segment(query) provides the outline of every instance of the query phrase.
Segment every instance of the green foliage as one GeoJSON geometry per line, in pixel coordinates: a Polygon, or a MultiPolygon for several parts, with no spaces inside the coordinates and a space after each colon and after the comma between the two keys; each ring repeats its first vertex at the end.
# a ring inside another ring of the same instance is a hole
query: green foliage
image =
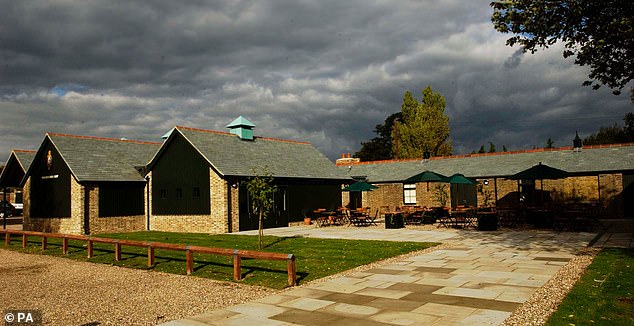
{"type": "Polygon", "coordinates": [[[484,191],[483,196],[483,206],[486,207],[490,207],[494,206],[495,202],[494,201],[494,193],[492,190],[488,190],[488,189],[484,191]]]}
{"type": "MultiPolygon", "coordinates": [[[[515,34],[505,42],[510,46],[519,44],[524,52],[534,53],[540,48],[547,48],[561,41],[565,44],[564,57],[575,56],[575,63],[582,66],[590,65],[590,80],[583,82],[585,86],[593,85],[593,89],[598,89],[602,83],[612,89],[617,96],[634,76],[634,2],[630,0],[564,0],[560,1],[538,0],[504,0],[491,2],[490,5],[493,9],[492,20],[494,27],[498,32],[515,34]]],[[[634,97],[634,87],[631,95],[634,97]]]]}
{"type": "Polygon", "coordinates": [[[504,152],[508,152],[508,150],[506,146],[504,145],[503,144],[502,151],[504,152]]]}
{"type": "Polygon", "coordinates": [[[550,138],[549,137],[546,143],[546,147],[544,148],[554,148],[554,141],[550,138]]]}
{"type": "Polygon", "coordinates": [[[486,153],[485,148],[484,150],[484,145],[481,145],[480,149],[478,151],[479,154],[486,153]]]}
{"type": "Polygon", "coordinates": [[[598,132],[590,135],[583,140],[583,145],[593,145],[610,144],[621,143],[634,142],[634,113],[628,112],[623,119],[625,123],[625,127],[619,127],[616,123],[612,126],[608,127],[601,127],[598,132]]]}
{"type": "Polygon", "coordinates": [[[277,187],[273,185],[273,179],[269,172],[265,169],[265,173],[261,176],[254,172],[255,176],[254,177],[250,177],[246,185],[252,207],[252,211],[258,214],[259,224],[258,240],[259,248],[262,248],[263,226],[263,219],[267,218],[269,213],[273,210],[275,193],[277,192],[277,187]]]}
{"type": "MultiPolygon", "coordinates": [[[[342,272],[352,268],[413,251],[420,250],[436,245],[435,243],[398,242],[309,238],[295,237],[280,237],[266,236],[267,245],[259,251],[294,254],[296,258],[297,277],[300,284],[342,272]]],[[[85,242],[70,240],[69,254],[64,257],[80,261],[87,261],[138,269],[145,269],[176,274],[185,274],[185,253],[180,251],[155,250],[155,266],[147,268],[147,248],[122,246],[122,261],[114,261],[113,245],[94,243],[94,257],[87,260],[85,242]]],[[[144,241],[184,244],[209,247],[245,250],[258,250],[254,242],[255,236],[223,234],[219,235],[147,231],[140,232],[113,234],[100,234],[99,237],[144,241]]],[[[243,283],[281,289],[287,285],[287,262],[252,259],[243,259],[242,263],[243,283]]],[[[233,282],[233,272],[232,257],[200,254],[194,254],[194,276],[233,282]]],[[[42,252],[40,238],[30,237],[26,250],[21,248],[21,241],[14,240],[8,249],[32,253],[61,256],[61,239],[50,238],[48,249],[42,252]]]]}
{"type": "Polygon", "coordinates": [[[395,120],[401,120],[401,112],[397,112],[387,117],[384,123],[376,125],[374,131],[378,136],[367,142],[361,142],[361,149],[354,154],[354,157],[359,158],[363,161],[388,160],[394,158],[394,155],[392,145],[392,133],[395,120]]]}
{"type": "Polygon", "coordinates": [[[398,151],[397,156],[400,158],[418,158],[423,157],[424,152],[429,151],[432,156],[439,156],[450,155],[452,150],[451,141],[449,137],[449,118],[443,113],[446,105],[444,97],[439,93],[434,92],[429,85],[422,92],[423,97],[420,103],[412,95],[408,90],[404,95],[403,103],[401,107],[402,120],[397,122],[397,130],[394,131],[395,135],[394,149],[396,153],[396,139],[398,142],[398,151]]]}
{"type": "Polygon", "coordinates": [[[447,185],[443,183],[436,183],[433,190],[433,196],[436,202],[442,207],[446,207],[447,205],[449,194],[448,196],[447,189],[447,185]]]}
{"type": "Polygon", "coordinates": [[[489,142],[489,153],[494,153],[496,152],[496,148],[494,144],[491,142],[489,142]]]}
{"type": "Polygon", "coordinates": [[[563,301],[556,312],[549,319],[545,325],[633,325],[634,315],[634,249],[603,249],[587,269],[584,274],[563,301]]]}

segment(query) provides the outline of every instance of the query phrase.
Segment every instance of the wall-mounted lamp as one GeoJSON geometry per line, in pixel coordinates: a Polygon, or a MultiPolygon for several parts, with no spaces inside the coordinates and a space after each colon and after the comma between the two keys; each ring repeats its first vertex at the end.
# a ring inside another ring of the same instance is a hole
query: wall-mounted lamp
{"type": "Polygon", "coordinates": [[[239,183],[237,182],[234,183],[230,186],[235,189],[237,189],[239,185],[239,183]]]}
{"type": "Polygon", "coordinates": [[[484,185],[488,185],[489,184],[489,180],[487,179],[486,179],[483,181],[484,185]]]}

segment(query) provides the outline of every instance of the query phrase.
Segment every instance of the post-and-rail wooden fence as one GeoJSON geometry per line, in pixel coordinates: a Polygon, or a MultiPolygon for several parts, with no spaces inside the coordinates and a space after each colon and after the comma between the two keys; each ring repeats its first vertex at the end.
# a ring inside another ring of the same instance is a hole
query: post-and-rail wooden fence
{"type": "Polygon", "coordinates": [[[287,261],[288,286],[294,286],[296,282],[296,273],[295,256],[292,254],[286,254],[232,249],[207,247],[165,243],[157,242],[116,239],[93,237],[89,235],[77,235],[29,231],[7,230],[0,230],[0,234],[5,233],[5,238],[4,245],[9,246],[11,239],[11,235],[22,235],[22,248],[27,247],[27,238],[30,236],[42,237],[42,250],[47,250],[47,238],[58,238],[62,239],[62,252],[64,255],[68,253],[68,239],[72,240],[87,241],[87,258],[93,258],[93,243],[102,243],[113,244],[115,249],[115,261],[121,261],[121,246],[143,247],[148,249],[148,267],[154,266],[154,250],[159,249],[179,251],[185,251],[186,255],[186,271],[188,276],[194,271],[194,263],[193,254],[196,253],[227,256],[233,256],[233,272],[234,280],[239,281],[241,278],[241,259],[244,258],[287,261]]]}

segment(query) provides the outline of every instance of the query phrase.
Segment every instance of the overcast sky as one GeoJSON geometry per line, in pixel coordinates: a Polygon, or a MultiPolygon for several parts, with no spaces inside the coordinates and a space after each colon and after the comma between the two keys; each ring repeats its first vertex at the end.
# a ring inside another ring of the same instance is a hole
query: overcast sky
{"type": "Polygon", "coordinates": [[[495,31],[490,22],[490,0],[346,1],[120,1],[26,1],[0,0],[0,161],[5,161],[12,148],[38,149],[46,131],[131,139],[155,140],[175,125],[221,130],[240,114],[256,124],[255,134],[311,142],[331,159],[360,148],[360,143],[373,137],[374,126],[399,109],[406,89],[420,98],[421,90],[428,85],[445,96],[455,154],[468,153],[491,141],[499,148],[520,149],[543,147],[550,136],[558,147],[571,145],[576,129],[582,138],[604,126],[619,122],[633,108],[627,91],[616,97],[606,88],[597,91],[581,86],[589,71],[573,64],[573,59],[562,59],[560,46],[526,56],[505,45],[506,36],[495,31]]]}

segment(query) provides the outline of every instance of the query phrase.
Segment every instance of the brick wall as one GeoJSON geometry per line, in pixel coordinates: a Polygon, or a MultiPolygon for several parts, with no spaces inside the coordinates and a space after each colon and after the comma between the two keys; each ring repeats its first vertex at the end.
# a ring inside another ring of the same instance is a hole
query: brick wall
{"type": "MultiPolygon", "coordinates": [[[[91,234],[122,232],[131,232],[142,231],[146,229],[146,220],[145,215],[124,216],[104,217],[99,216],[99,187],[90,187],[89,193],[89,209],[90,213],[89,224],[89,230],[91,234]]],[[[147,209],[147,204],[144,209],[147,209]]]]}
{"type": "Polygon", "coordinates": [[[394,210],[395,206],[403,206],[403,185],[400,183],[387,183],[383,184],[374,184],[380,188],[371,191],[363,192],[362,195],[362,202],[364,207],[370,207],[373,214],[381,206],[389,206],[390,210],[394,210]]]}
{"type": "Polygon", "coordinates": [[[210,180],[211,208],[211,233],[223,233],[228,232],[228,222],[229,224],[228,215],[229,211],[228,192],[228,183],[210,167],[210,180]]]}
{"type": "MultiPolygon", "coordinates": [[[[582,176],[556,180],[543,180],[543,190],[550,192],[554,201],[598,201],[608,209],[609,218],[620,218],[624,216],[622,195],[623,187],[623,179],[622,174],[602,174],[598,176],[582,176]]],[[[484,197],[489,193],[491,206],[496,206],[496,187],[499,207],[519,204],[518,181],[501,178],[488,178],[488,185],[484,185],[484,179],[478,179],[479,184],[477,194],[477,201],[479,206],[484,205],[484,197]]],[[[403,205],[403,185],[399,183],[387,183],[385,184],[376,184],[379,188],[362,194],[362,202],[364,207],[370,207],[373,212],[381,206],[388,205],[392,211],[394,207],[403,205]]],[[[429,190],[426,182],[416,184],[416,193],[417,205],[431,207],[440,206],[434,195],[436,183],[429,183],[429,190]]],[[[342,204],[346,206],[349,202],[349,194],[345,191],[342,195],[342,204]]],[[[537,180],[534,187],[538,192],[541,188],[541,181],[537,180]]],[[[449,184],[439,183],[446,185],[449,193],[449,184]]],[[[448,204],[451,196],[448,196],[448,204]]]]}
{"type": "Polygon", "coordinates": [[[238,232],[239,230],[239,190],[240,189],[231,187],[230,189],[231,193],[231,232],[238,232]]]}
{"type": "Polygon", "coordinates": [[[83,192],[82,187],[71,174],[71,194],[71,216],[59,218],[30,217],[30,186],[31,178],[27,179],[24,189],[24,205],[23,228],[25,230],[60,233],[77,234],[83,234],[83,192]]]}
{"type": "MultiPolygon", "coordinates": [[[[210,167],[210,205],[211,213],[202,215],[151,215],[150,228],[156,231],[179,232],[206,233],[216,234],[228,232],[228,210],[229,206],[228,199],[228,183],[210,167]]],[[[231,210],[232,220],[232,231],[237,232],[239,228],[238,189],[232,189],[231,204],[233,205],[231,210]]]]}

